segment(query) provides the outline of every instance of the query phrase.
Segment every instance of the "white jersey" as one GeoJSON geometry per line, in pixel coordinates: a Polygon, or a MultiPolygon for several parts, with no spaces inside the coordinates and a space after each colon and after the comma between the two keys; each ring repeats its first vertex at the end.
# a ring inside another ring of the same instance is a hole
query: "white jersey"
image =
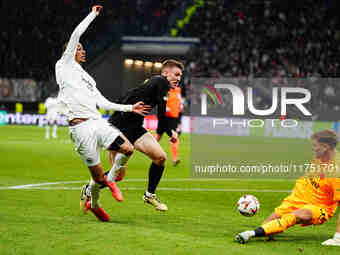
{"type": "Polygon", "coordinates": [[[54,111],[58,112],[59,107],[59,103],[57,98],[56,98],[51,97],[47,98],[44,104],[45,108],[49,111],[54,111]]]}
{"type": "Polygon", "coordinates": [[[128,111],[132,111],[132,105],[126,105],[116,104],[109,101],[104,97],[102,95],[97,88],[95,80],[75,61],[75,56],[80,37],[95,18],[97,13],[91,12],[76,28],[73,32],[62,57],[57,62],[55,67],[56,71],[56,80],[60,89],[58,98],[65,114],[68,120],[71,120],[75,118],[79,118],[100,119],[101,115],[97,109],[98,106],[103,109],[107,110],[128,111]]]}
{"type": "Polygon", "coordinates": [[[60,113],[60,107],[59,100],[56,98],[51,97],[47,98],[44,104],[45,108],[47,109],[46,118],[49,123],[53,123],[53,122],[57,121],[58,117],[58,113],[60,113]]]}

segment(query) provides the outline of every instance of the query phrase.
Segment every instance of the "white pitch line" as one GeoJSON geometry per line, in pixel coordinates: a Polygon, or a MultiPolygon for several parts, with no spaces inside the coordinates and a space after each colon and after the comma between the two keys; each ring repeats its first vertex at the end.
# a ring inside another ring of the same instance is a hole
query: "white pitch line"
{"type": "Polygon", "coordinates": [[[66,144],[70,144],[72,142],[69,140],[60,140],[56,139],[58,140],[50,140],[48,141],[44,140],[40,141],[24,140],[14,140],[0,141],[0,144],[44,144],[50,143],[52,144],[54,142],[66,144]]]}
{"type": "MultiPolygon", "coordinates": [[[[14,190],[23,189],[28,190],[26,189],[45,190],[79,190],[81,187],[44,187],[46,186],[55,185],[70,184],[87,183],[89,180],[82,180],[78,181],[69,181],[51,182],[31,184],[11,186],[0,187],[0,190],[14,190]]],[[[178,191],[206,191],[229,192],[290,192],[290,190],[278,190],[262,189],[264,190],[256,189],[230,189],[208,188],[174,188],[168,187],[170,188],[159,188],[159,190],[178,191]]],[[[191,181],[195,182],[202,181],[235,181],[235,179],[208,179],[179,178],[175,179],[163,179],[162,182],[187,182],[191,181]]],[[[133,178],[124,180],[124,182],[145,182],[148,180],[143,178],[137,179],[131,179],[133,178]]],[[[122,187],[121,190],[142,190],[145,188],[129,187],[122,187]]],[[[245,179],[239,179],[242,180],[247,180],[245,179]]]]}
{"type": "Polygon", "coordinates": [[[4,187],[0,187],[0,189],[29,189],[33,187],[37,187],[53,185],[66,184],[83,183],[87,182],[85,181],[67,181],[65,182],[50,182],[46,183],[30,184],[22,185],[12,186],[4,187]]]}
{"type": "MultiPolygon", "coordinates": [[[[4,189],[8,190],[9,189],[28,189],[33,187],[37,187],[53,185],[68,184],[82,183],[86,183],[90,181],[88,180],[82,180],[78,181],[70,181],[50,182],[33,184],[29,184],[21,185],[0,187],[0,190],[4,189]]],[[[160,181],[165,182],[200,182],[219,181],[232,181],[241,180],[246,181],[249,179],[228,179],[216,178],[212,179],[212,178],[207,179],[185,178],[179,178],[175,179],[163,179],[160,181]]],[[[130,178],[132,179],[125,179],[124,182],[146,182],[147,180],[148,179],[139,178],[135,178],[137,179],[130,178]]],[[[258,181],[261,179],[254,179],[256,180],[251,180],[254,181],[258,181]]],[[[279,179],[278,179],[278,181],[283,181],[279,179]]],[[[283,180],[286,181],[290,181],[288,180],[283,180]]],[[[263,179],[266,180],[268,179],[263,179]]],[[[275,178],[274,181],[276,180],[275,178]]]]}
{"type": "MultiPolygon", "coordinates": [[[[158,188],[158,190],[169,191],[184,191],[213,192],[249,192],[270,193],[288,193],[292,191],[290,190],[275,190],[263,189],[265,190],[257,189],[230,189],[208,188],[178,188],[165,187],[161,188],[158,188]]],[[[82,188],[80,187],[42,187],[33,186],[29,187],[23,188],[20,189],[37,190],[79,190],[82,188]]],[[[124,190],[145,190],[145,188],[131,187],[122,187],[119,189],[124,190]]],[[[0,190],[4,190],[6,189],[6,187],[1,187],[0,190]]],[[[10,188],[7,188],[9,191],[10,188]]]]}

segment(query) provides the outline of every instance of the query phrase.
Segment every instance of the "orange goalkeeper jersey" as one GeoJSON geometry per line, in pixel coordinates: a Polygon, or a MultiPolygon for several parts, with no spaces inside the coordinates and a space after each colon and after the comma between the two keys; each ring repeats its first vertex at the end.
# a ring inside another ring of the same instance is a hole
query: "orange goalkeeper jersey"
{"type": "Polygon", "coordinates": [[[325,208],[325,209],[329,216],[331,216],[335,213],[338,203],[340,200],[340,178],[336,178],[340,176],[340,153],[337,152],[334,160],[324,163],[320,162],[320,160],[314,159],[310,165],[308,174],[303,177],[299,178],[296,183],[293,191],[291,195],[286,198],[287,200],[292,201],[299,203],[306,203],[311,204],[325,208]]]}
{"type": "Polygon", "coordinates": [[[182,100],[181,93],[181,88],[179,87],[175,87],[177,88],[171,88],[169,91],[168,97],[166,105],[166,110],[165,114],[166,116],[174,118],[178,118],[181,111],[181,98],[182,100]]]}

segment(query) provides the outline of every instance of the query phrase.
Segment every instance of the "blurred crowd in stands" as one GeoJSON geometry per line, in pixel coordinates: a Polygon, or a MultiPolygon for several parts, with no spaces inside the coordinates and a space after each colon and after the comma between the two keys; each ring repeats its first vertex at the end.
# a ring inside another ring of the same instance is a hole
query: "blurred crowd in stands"
{"type": "MultiPolygon", "coordinates": [[[[0,77],[7,78],[32,78],[36,80],[50,80],[54,75],[54,65],[61,55],[63,46],[68,40],[73,30],[78,24],[90,11],[91,4],[100,4],[100,1],[77,0],[60,0],[56,1],[36,0],[34,1],[5,1],[1,4],[0,17],[2,28],[0,34],[0,77]]],[[[104,2],[104,9],[99,19],[91,25],[81,39],[87,51],[88,60],[90,60],[111,44],[119,41],[121,35],[161,35],[165,33],[167,18],[178,0],[174,1],[166,0],[159,1],[145,0],[116,0],[104,2]]]]}
{"type": "Polygon", "coordinates": [[[339,57],[340,47],[340,26],[338,14],[339,5],[336,1],[314,0],[288,1],[229,1],[218,0],[214,1],[206,1],[204,8],[198,9],[191,21],[182,32],[182,36],[197,36],[201,38],[201,46],[193,51],[190,60],[190,68],[195,76],[225,77],[246,76],[271,77],[275,76],[296,77],[337,77],[340,73],[339,57]]]}
{"type": "MultiPolygon", "coordinates": [[[[340,95],[340,85],[336,82],[329,82],[321,77],[340,77],[340,27],[339,16],[340,4],[335,0],[267,1],[252,0],[248,1],[231,1],[217,0],[215,1],[205,1],[205,6],[197,11],[192,18],[190,23],[181,32],[181,36],[189,36],[198,37],[202,40],[200,46],[192,50],[188,57],[187,71],[194,77],[236,77],[250,81],[256,77],[272,77],[271,86],[283,86],[288,84],[287,78],[307,78],[307,82],[302,82],[300,86],[304,85],[313,90],[313,95],[327,98],[323,107],[338,110],[339,104],[335,98],[340,95]]],[[[257,101],[265,101],[262,97],[257,101]]]]}

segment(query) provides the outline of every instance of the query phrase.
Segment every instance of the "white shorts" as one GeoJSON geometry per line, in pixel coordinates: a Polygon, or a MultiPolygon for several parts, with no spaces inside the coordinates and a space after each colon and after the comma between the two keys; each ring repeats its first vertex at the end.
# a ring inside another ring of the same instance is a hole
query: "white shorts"
{"type": "Polygon", "coordinates": [[[118,129],[110,125],[105,119],[94,120],[91,119],[74,126],[70,126],[69,129],[71,138],[75,144],[75,149],[78,153],[83,162],[88,166],[94,166],[100,163],[100,153],[99,149],[102,148],[107,149],[121,133],[118,129]]]}

